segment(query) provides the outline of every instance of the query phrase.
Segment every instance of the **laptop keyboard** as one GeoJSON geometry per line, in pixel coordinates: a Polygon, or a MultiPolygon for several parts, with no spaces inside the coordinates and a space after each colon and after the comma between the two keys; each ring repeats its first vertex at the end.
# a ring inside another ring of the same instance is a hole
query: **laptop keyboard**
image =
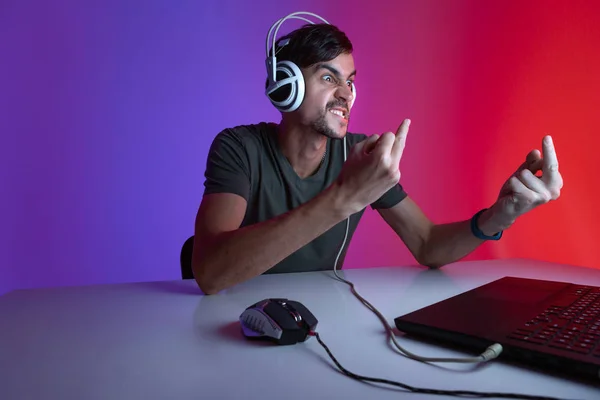
{"type": "Polygon", "coordinates": [[[566,292],[544,311],[508,335],[509,338],[524,341],[542,346],[547,346],[583,354],[590,354],[600,358],[600,287],[580,286],[573,286],[573,288],[566,292]]]}

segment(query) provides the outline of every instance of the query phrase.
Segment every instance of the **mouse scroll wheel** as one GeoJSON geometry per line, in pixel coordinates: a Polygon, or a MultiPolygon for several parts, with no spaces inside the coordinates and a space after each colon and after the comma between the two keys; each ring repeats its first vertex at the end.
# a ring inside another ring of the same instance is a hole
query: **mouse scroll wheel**
{"type": "Polygon", "coordinates": [[[291,313],[295,320],[298,324],[299,325],[303,324],[302,323],[302,319],[301,315],[300,315],[295,311],[294,311],[291,313]]]}
{"type": "Polygon", "coordinates": [[[288,310],[288,312],[292,315],[296,322],[298,326],[302,327],[303,325],[303,321],[302,317],[298,311],[291,305],[288,303],[282,302],[284,303],[281,303],[284,308],[288,310]]]}

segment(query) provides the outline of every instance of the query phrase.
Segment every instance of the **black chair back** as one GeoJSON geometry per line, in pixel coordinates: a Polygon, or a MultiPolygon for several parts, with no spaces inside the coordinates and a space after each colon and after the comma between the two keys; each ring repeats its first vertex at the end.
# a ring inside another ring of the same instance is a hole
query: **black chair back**
{"type": "Polygon", "coordinates": [[[192,236],[186,240],[183,245],[181,250],[180,259],[180,264],[182,279],[194,279],[192,268],[192,258],[193,248],[194,236],[192,236]]]}

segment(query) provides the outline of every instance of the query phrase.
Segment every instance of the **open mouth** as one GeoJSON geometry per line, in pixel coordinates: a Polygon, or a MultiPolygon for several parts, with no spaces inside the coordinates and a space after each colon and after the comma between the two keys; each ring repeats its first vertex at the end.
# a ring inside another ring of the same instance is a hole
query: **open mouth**
{"type": "Polygon", "coordinates": [[[344,119],[347,119],[347,112],[343,111],[345,110],[337,109],[329,109],[329,112],[340,117],[344,119]]]}

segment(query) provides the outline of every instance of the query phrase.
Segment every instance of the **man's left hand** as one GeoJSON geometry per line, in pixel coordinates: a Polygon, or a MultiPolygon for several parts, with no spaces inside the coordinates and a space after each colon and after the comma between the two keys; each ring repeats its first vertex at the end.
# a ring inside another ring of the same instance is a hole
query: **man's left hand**
{"type": "Polygon", "coordinates": [[[496,202],[491,208],[492,214],[490,218],[498,225],[500,229],[504,229],[511,225],[520,216],[545,203],[558,199],[563,185],[563,180],[558,168],[558,160],[551,136],[545,136],[542,143],[543,159],[538,149],[532,150],[527,156],[525,161],[503,185],[496,202]],[[535,175],[541,171],[541,176],[535,175]]]}

